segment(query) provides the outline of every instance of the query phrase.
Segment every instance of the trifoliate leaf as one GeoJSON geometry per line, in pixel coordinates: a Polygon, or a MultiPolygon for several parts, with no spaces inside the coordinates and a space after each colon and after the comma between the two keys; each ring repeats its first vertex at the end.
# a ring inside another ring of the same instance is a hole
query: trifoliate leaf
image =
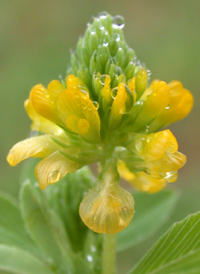
{"type": "Polygon", "coordinates": [[[128,274],[196,274],[200,273],[200,243],[199,239],[200,223],[200,212],[189,216],[182,221],[178,223],[173,224],[172,226],[163,237],[161,237],[158,241],[153,247],[146,255],[128,274]]]}

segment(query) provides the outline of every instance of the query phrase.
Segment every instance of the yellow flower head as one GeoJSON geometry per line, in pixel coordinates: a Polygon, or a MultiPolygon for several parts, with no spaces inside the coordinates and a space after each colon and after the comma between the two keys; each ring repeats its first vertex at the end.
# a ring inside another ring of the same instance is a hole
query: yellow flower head
{"type": "Polygon", "coordinates": [[[40,84],[33,87],[28,98],[25,102],[25,108],[32,122],[31,129],[40,132],[39,136],[33,137],[17,143],[10,151],[7,158],[10,165],[14,166],[23,160],[32,157],[42,158],[35,168],[35,175],[42,189],[58,181],[68,173],[74,172],[85,165],[96,162],[101,164],[101,170],[97,184],[84,198],[80,206],[80,215],[84,223],[95,232],[104,233],[115,233],[122,230],[129,224],[134,213],[134,203],[132,195],[118,185],[119,174],[138,190],[153,193],[159,191],[165,187],[167,183],[173,183],[177,178],[177,171],[186,163],[186,157],[178,151],[178,143],[169,129],[158,131],[162,128],[187,116],[193,105],[193,98],[190,92],[178,81],[173,81],[168,84],[163,81],[155,80],[149,85],[149,71],[136,60],[135,53],[125,42],[122,29],[124,25],[121,17],[119,22],[108,14],[104,13],[94,20],[88,27],[83,38],[79,40],[76,51],[71,56],[70,66],[66,79],[62,83],[57,80],[52,80],[46,88],[40,84]]]}

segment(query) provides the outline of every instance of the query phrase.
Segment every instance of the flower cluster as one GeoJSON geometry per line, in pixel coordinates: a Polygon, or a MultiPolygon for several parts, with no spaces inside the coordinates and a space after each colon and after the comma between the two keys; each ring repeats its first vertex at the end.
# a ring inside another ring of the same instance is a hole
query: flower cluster
{"type": "Polygon", "coordinates": [[[71,54],[70,67],[65,81],[52,80],[46,88],[40,84],[33,87],[30,93],[29,99],[25,101],[25,108],[32,122],[31,129],[40,133],[38,136],[27,139],[16,144],[10,151],[7,158],[10,165],[14,166],[23,160],[32,157],[38,157],[42,159],[36,166],[35,175],[42,189],[58,181],[68,173],[74,172],[85,165],[92,163],[99,163],[101,169],[97,184],[84,198],[80,206],[80,215],[84,223],[95,232],[104,233],[116,233],[125,228],[130,222],[134,213],[134,203],[132,195],[118,185],[120,175],[133,185],[136,189],[151,193],[159,191],[165,187],[166,183],[173,183],[177,178],[177,171],[186,163],[186,157],[178,151],[178,145],[176,139],[169,129],[158,131],[162,128],[187,116],[193,106],[193,98],[190,92],[178,81],[173,81],[168,84],[163,81],[155,80],[149,86],[148,82],[150,73],[136,58],[133,50],[129,48],[124,39],[123,33],[124,19],[119,16],[112,18],[108,13],[103,13],[93,20],[92,24],[88,24],[84,37],[79,40],[76,51],[71,54]]]}

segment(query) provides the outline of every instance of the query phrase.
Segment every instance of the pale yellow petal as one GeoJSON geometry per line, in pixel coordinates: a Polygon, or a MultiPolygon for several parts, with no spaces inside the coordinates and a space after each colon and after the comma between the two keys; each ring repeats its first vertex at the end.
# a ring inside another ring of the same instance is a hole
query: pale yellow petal
{"type": "Polygon", "coordinates": [[[145,93],[144,95],[145,96],[141,98],[141,107],[139,111],[139,113],[136,119],[133,124],[132,129],[133,130],[137,132],[145,127],[158,115],[169,105],[170,99],[170,94],[168,86],[164,81],[158,81],[160,82],[156,82],[151,86],[154,88],[147,97],[145,93]]]}
{"type": "Polygon", "coordinates": [[[38,181],[40,186],[43,190],[49,185],[54,183],[58,181],[66,175],[66,174],[74,172],[82,166],[83,164],[73,161],[61,154],[61,153],[57,151],[52,154],[38,163],[35,169],[35,175],[38,181]]]}
{"type": "Polygon", "coordinates": [[[109,75],[106,75],[105,78],[105,82],[103,88],[102,87],[101,92],[102,102],[103,110],[106,111],[106,109],[111,105],[113,98],[112,100],[111,94],[111,90],[110,85],[111,79],[109,75]]]}
{"type": "Polygon", "coordinates": [[[149,134],[139,134],[134,138],[133,142],[128,145],[127,148],[129,149],[140,157],[147,160],[148,161],[154,161],[164,156],[166,152],[172,153],[176,152],[178,148],[178,144],[175,137],[174,136],[169,129],[155,133],[149,134]]]}
{"type": "Polygon", "coordinates": [[[80,119],[81,118],[76,117],[78,116],[70,115],[72,116],[68,116],[66,120],[66,124],[67,128],[76,133],[78,133],[78,123],[80,119]]]}
{"type": "Polygon", "coordinates": [[[103,233],[112,234],[117,233],[121,231],[128,226],[134,214],[134,201],[132,196],[129,192],[122,188],[117,184],[112,184],[109,186],[107,186],[102,183],[98,183],[94,188],[90,190],[84,198],[80,205],[79,211],[82,221],[92,230],[98,233],[103,233]]]}
{"type": "Polygon", "coordinates": [[[8,155],[7,158],[8,163],[12,166],[16,165],[20,162],[30,157],[36,157],[43,158],[49,155],[57,150],[61,148],[61,147],[52,140],[51,136],[47,135],[43,135],[41,136],[33,137],[20,142],[13,146],[8,155]]]}
{"type": "Polygon", "coordinates": [[[113,129],[117,128],[120,124],[122,117],[126,110],[126,104],[125,106],[127,95],[126,91],[125,86],[122,82],[121,84],[119,84],[116,97],[113,102],[111,108],[111,110],[109,120],[109,126],[112,130],[113,129]]]}
{"type": "Polygon", "coordinates": [[[164,179],[159,179],[155,178],[152,176],[144,172],[139,172],[141,173],[136,173],[136,178],[133,180],[128,182],[137,188],[138,190],[150,193],[154,193],[159,191],[163,189],[166,185],[166,183],[164,179]]]}
{"type": "Polygon", "coordinates": [[[24,104],[26,111],[30,118],[33,122],[31,125],[31,129],[36,131],[40,131],[44,133],[56,135],[61,136],[66,136],[66,138],[67,138],[66,134],[65,134],[63,129],[62,129],[54,123],[44,118],[38,113],[37,113],[29,99],[27,99],[24,104]]]}
{"type": "MultiPolygon", "coordinates": [[[[59,114],[62,121],[66,123],[66,121],[68,126],[71,121],[68,117],[70,116],[75,117],[77,117],[76,122],[78,122],[78,118],[87,120],[93,133],[93,134],[92,138],[96,138],[96,142],[100,140],[100,118],[98,112],[95,107],[94,105],[88,96],[77,89],[71,89],[73,88],[65,90],[59,95],[59,97],[57,103],[57,109],[59,114]]],[[[71,130],[77,133],[77,131],[76,126],[72,127],[70,126],[71,130]]],[[[74,119],[73,122],[75,122],[76,121],[74,119]]]]}
{"type": "MultiPolygon", "coordinates": [[[[52,97],[50,92],[51,90],[49,87],[48,91],[41,85],[37,85],[33,87],[30,93],[30,100],[33,106],[38,113],[43,117],[57,124],[60,124],[61,122],[57,113],[56,108],[56,99],[55,101],[56,93],[54,89],[52,92],[52,97]]],[[[59,90],[60,92],[63,90],[59,90]]],[[[58,89],[57,92],[58,94],[58,89]]]]}
{"type": "Polygon", "coordinates": [[[57,80],[52,80],[54,81],[51,81],[47,87],[47,94],[49,94],[51,101],[56,103],[57,100],[60,93],[64,90],[64,86],[57,80]]]}
{"type": "Polygon", "coordinates": [[[121,177],[128,181],[131,181],[135,179],[135,174],[130,171],[127,167],[123,161],[119,161],[118,165],[117,166],[119,173],[121,177]]]}
{"type": "Polygon", "coordinates": [[[148,78],[147,72],[145,68],[142,68],[138,73],[136,77],[135,83],[137,96],[137,99],[139,99],[145,90],[147,84],[148,78]]]}
{"type": "Polygon", "coordinates": [[[163,173],[176,171],[182,167],[186,162],[186,156],[181,153],[178,151],[174,153],[166,153],[162,158],[157,161],[149,162],[147,163],[147,167],[155,172],[163,173]]]}
{"type": "Polygon", "coordinates": [[[172,82],[168,84],[168,85],[170,92],[170,102],[168,107],[162,111],[151,124],[150,126],[150,130],[153,131],[157,130],[160,128],[168,125],[184,118],[189,114],[193,106],[194,102],[193,96],[192,95],[190,91],[186,89],[184,89],[183,85],[178,81],[172,81],[172,82]]]}

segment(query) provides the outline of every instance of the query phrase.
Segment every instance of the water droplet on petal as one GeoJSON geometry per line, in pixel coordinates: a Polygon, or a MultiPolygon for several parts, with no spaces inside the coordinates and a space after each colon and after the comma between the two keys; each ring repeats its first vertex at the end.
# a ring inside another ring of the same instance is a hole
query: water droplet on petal
{"type": "Polygon", "coordinates": [[[105,83],[107,75],[105,74],[104,74],[100,76],[100,83],[103,85],[105,85],[105,83]]]}
{"type": "Polygon", "coordinates": [[[147,124],[146,127],[145,133],[148,134],[149,132],[149,126],[147,124]]]}
{"type": "Polygon", "coordinates": [[[100,25],[99,29],[100,27],[100,30],[104,30],[105,29],[103,25],[100,25]]]}
{"type": "Polygon", "coordinates": [[[112,24],[114,29],[123,29],[125,25],[124,20],[124,18],[122,16],[118,15],[114,17],[113,18],[113,24],[112,24]]]}
{"type": "Polygon", "coordinates": [[[166,172],[166,175],[165,173],[166,176],[162,179],[164,179],[168,182],[175,182],[177,179],[177,172],[175,171],[171,171],[173,172],[166,172]]]}
{"type": "Polygon", "coordinates": [[[119,34],[118,33],[114,33],[113,36],[113,40],[118,41],[116,42],[120,41],[121,38],[119,34]]]}
{"type": "Polygon", "coordinates": [[[119,87],[116,87],[112,89],[111,93],[111,97],[114,99],[116,99],[118,88],[119,87]]]}
{"type": "Polygon", "coordinates": [[[169,103],[167,107],[165,107],[166,110],[170,109],[170,105],[169,103]]]}
{"type": "Polygon", "coordinates": [[[91,30],[91,34],[94,35],[96,34],[96,30],[91,30]]]}
{"type": "Polygon", "coordinates": [[[46,90],[44,93],[44,96],[48,99],[50,96],[47,92],[46,90]]]}
{"type": "Polygon", "coordinates": [[[85,86],[78,85],[77,88],[87,97],[89,97],[89,95],[88,91],[85,86]]]}
{"type": "Polygon", "coordinates": [[[50,173],[49,172],[48,179],[48,184],[52,184],[56,182],[61,178],[61,174],[59,170],[55,170],[57,171],[54,171],[50,173]]]}
{"type": "Polygon", "coordinates": [[[104,42],[103,45],[105,47],[107,47],[109,45],[108,42],[104,42]]]}
{"type": "Polygon", "coordinates": [[[100,109],[99,108],[99,103],[96,101],[94,101],[92,102],[96,110],[100,109]]]}

